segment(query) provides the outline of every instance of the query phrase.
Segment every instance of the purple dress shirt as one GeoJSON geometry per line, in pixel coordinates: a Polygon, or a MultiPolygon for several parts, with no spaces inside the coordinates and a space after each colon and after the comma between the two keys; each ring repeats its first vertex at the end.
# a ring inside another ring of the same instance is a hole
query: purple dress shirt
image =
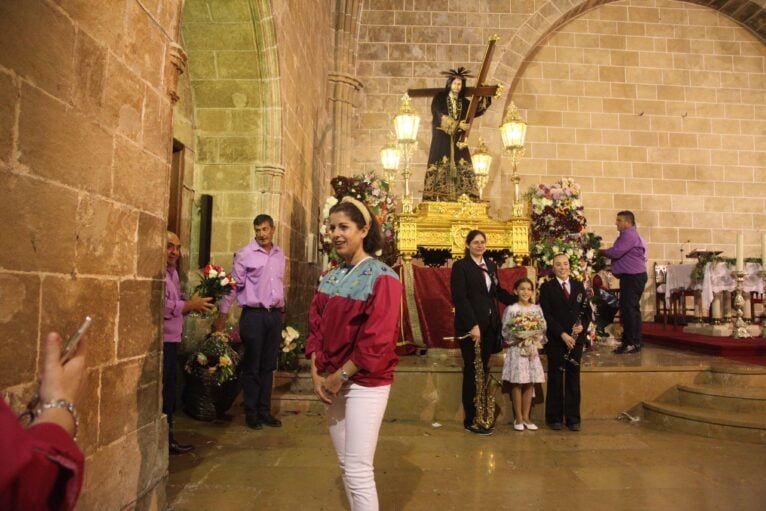
{"type": "Polygon", "coordinates": [[[274,244],[268,253],[254,240],[235,254],[231,274],[238,284],[230,294],[221,299],[219,306],[220,312],[226,314],[235,300],[242,307],[284,308],[284,293],[283,282],[285,266],[285,256],[281,249],[274,244]]]}
{"type": "Polygon", "coordinates": [[[185,303],[181,291],[180,280],[176,266],[167,265],[166,276],[164,315],[164,334],[163,338],[164,342],[173,342],[177,343],[181,341],[183,325],[183,310],[185,303]]]}
{"type": "Polygon", "coordinates": [[[640,274],[646,272],[646,244],[642,237],[639,235],[634,225],[621,231],[617,239],[612,247],[604,251],[604,255],[610,258],[612,262],[612,273],[616,276],[627,274],[640,274]]]}

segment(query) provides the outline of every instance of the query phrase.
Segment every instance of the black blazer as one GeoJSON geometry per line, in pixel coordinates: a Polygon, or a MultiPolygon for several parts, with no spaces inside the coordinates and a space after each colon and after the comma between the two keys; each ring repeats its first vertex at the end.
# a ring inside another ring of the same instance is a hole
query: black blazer
{"type": "Polygon", "coordinates": [[[554,275],[552,278],[540,286],[540,298],[539,303],[543,311],[547,325],[547,336],[550,343],[559,343],[566,346],[561,336],[565,332],[571,335],[573,327],[579,316],[584,328],[583,332],[576,339],[576,343],[585,343],[587,329],[590,322],[590,307],[583,303],[589,300],[582,282],[569,278],[570,290],[570,297],[567,299],[561,286],[554,275]]]}
{"type": "Polygon", "coordinates": [[[484,258],[492,283],[490,289],[487,288],[483,269],[469,256],[455,262],[451,270],[451,291],[452,299],[455,309],[455,317],[454,326],[457,336],[461,336],[469,332],[477,323],[481,331],[486,332],[491,326],[496,333],[500,332],[501,322],[496,300],[500,301],[507,305],[515,303],[518,298],[500,286],[496,264],[488,259],[484,258]]]}

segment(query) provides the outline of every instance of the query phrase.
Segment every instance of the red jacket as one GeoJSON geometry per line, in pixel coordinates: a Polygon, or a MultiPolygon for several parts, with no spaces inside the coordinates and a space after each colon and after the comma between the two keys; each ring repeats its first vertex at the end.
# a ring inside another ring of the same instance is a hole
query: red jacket
{"type": "Polygon", "coordinates": [[[84,459],[81,451],[66,431],[58,425],[47,423],[32,426],[26,430],[22,428],[8,405],[0,399],[0,484],[0,510],[56,510],[60,511],[73,509],[82,486],[84,459]]]}
{"type": "Polygon", "coordinates": [[[316,367],[321,372],[332,373],[338,370],[347,360],[351,360],[360,370],[350,378],[355,383],[370,387],[391,384],[398,357],[395,352],[401,308],[402,286],[397,276],[390,267],[374,259],[366,259],[352,268],[341,266],[330,271],[322,280],[313,298],[309,315],[310,331],[306,347],[306,354],[309,359],[312,353],[316,353],[316,367]]]}

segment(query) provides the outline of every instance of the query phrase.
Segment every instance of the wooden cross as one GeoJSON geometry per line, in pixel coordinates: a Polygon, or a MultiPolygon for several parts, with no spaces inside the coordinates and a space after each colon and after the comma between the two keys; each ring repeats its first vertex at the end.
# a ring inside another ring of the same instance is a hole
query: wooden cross
{"type": "MultiPolygon", "coordinates": [[[[491,60],[495,49],[495,45],[499,38],[495,33],[489,38],[488,45],[480,72],[477,81],[477,87],[466,87],[465,95],[471,97],[469,108],[465,121],[469,125],[462,135],[457,143],[458,147],[464,148],[467,144],[466,141],[470,132],[475,115],[478,108],[479,100],[483,97],[499,96],[502,92],[502,85],[485,85],[484,82],[488,73],[491,60]]],[[[445,89],[441,88],[426,88],[424,89],[408,89],[408,93],[410,97],[431,97],[445,89]]]]}

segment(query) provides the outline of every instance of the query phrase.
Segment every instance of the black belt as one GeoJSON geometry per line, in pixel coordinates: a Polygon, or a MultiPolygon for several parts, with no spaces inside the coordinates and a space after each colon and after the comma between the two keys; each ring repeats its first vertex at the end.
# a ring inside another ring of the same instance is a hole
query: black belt
{"type": "Polygon", "coordinates": [[[263,311],[272,312],[276,311],[281,312],[282,310],[281,308],[273,307],[264,307],[260,306],[254,307],[244,306],[243,309],[244,310],[263,311]]]}

